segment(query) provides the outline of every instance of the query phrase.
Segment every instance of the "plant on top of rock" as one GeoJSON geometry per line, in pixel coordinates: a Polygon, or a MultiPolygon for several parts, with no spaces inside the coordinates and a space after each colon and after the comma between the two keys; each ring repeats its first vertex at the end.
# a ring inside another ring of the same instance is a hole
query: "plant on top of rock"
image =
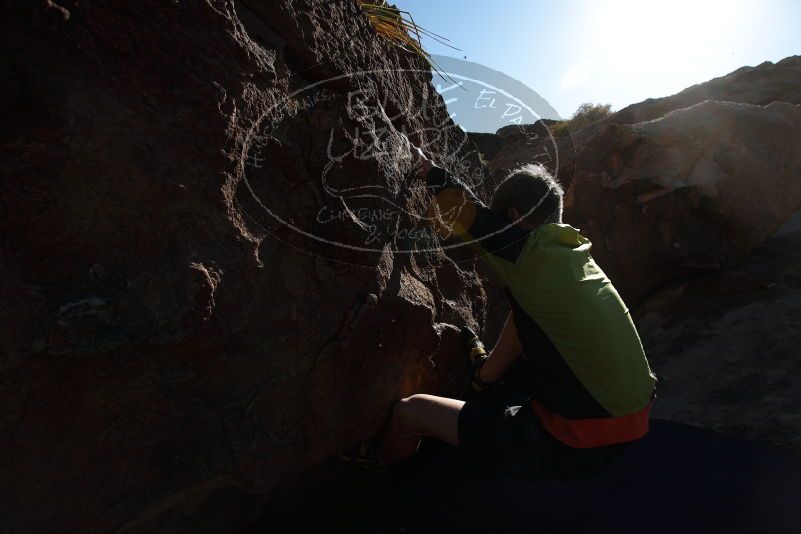
{"type": "Polygon", "coordinates": [[[423,47],[421,40],[421,34],[455,50],[461,50],[447,43],[447,38],[426,30],[418,25],[408,11],[399,10],[396,6],[388,4],[385,0],[354,0],[365,14],[378,35],[387,39],[404,50],[415,53],[420,56],[434,69],[439,73],[439,69],[431,56],[423,47]]]}
{"type": "Polygon", "coordinates": [[[551,133],[554,137],[563,137],[571,133],[575,132],[588,125],[612,114],[611,108],[611,104],[595,104],[590,102],[586,102],[581,104],[569,119],[554,123],[549,129],[551,133]]]}

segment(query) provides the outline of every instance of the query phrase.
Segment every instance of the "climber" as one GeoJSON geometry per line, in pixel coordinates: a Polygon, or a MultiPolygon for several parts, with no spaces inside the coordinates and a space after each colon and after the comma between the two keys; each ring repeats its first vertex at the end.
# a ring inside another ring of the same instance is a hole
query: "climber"
{"type": "Polygon", "coordinates": [[[472,245],[493,267],[512,307],[496,345],[488,355],[474,332],[463,327],[461,335],[463,350],[472,360],[472,385],[477,398],[466,401],[418,393],[398,401],[383,432],[342,457],[377,469],[414,454],[424,436],[434,437],[465,449],[473,457],[496,461],[534,478],[572,478],[593,475],[617,456],[625,445],[646,435],[656,383],[628,309],[604,273],[589,254],[591,243],[574,228],[562,222],[563,190],[543,166],[527,165],[515,170],[497,187],[489,207],[484,206],[459,179],[427,158],[420,149],[410,144],[418,175],[433,196],[428,218],[441,235],[455,234],[472,245]],[[529,384],[509,392],[508,385],[516,382],[529,384]],[[520,373],[529,375],[520,381],[520,373]]]}

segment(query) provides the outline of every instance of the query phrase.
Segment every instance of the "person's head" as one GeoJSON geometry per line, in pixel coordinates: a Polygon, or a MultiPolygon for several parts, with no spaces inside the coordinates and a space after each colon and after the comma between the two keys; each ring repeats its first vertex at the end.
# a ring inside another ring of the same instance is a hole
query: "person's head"
{"type": "Polygon", "coordinates": [[[490,207],[493,211],[502,214],[518,224],[526,228],[534,228],[543,224],[562,222],[563,202],[564,191],[559,184],[541,164],[527,164],[514,169],[496,188],[490,207]]]}

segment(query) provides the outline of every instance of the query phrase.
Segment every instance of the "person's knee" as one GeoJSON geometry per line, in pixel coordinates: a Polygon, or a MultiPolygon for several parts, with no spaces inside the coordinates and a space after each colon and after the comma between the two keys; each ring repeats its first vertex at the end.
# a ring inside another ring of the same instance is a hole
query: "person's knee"
{"type": "Polygon", "coordinates": [[[422,418],[422,413],[426,408],[429,403],[426,395],[422,394],[416,394],[409,397],[400,399],[395,405],[394,410],[394,415],[396,419],[404,429],[412,431],[419,430],[422,418]]]}

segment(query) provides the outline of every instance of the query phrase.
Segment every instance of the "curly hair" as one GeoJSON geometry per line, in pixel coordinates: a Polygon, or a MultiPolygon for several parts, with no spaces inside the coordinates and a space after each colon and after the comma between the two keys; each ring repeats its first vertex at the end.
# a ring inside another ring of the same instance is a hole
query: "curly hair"
{"type": "Polygon", "coordinates": [[[536,226],[549,223],[562,223],[564,190],[542,164],[527,164],[514,169],[497,187],[493,196],[490,206],[493,211],[507,215],[509,208],[515,208],[521,215],[522,222],[536,226]]]}

